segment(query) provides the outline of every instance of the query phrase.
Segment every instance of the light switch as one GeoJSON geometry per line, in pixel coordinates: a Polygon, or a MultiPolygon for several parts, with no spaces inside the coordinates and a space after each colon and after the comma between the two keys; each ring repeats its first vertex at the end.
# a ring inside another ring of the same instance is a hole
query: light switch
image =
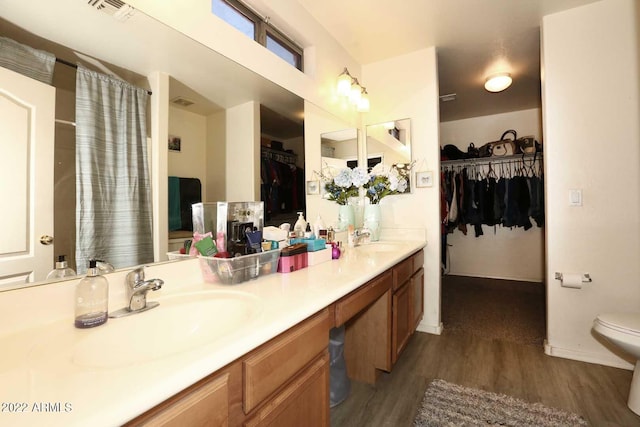
{"type": "Polygon", "coordinates": [[[569,199],[569,206],[582,206],[582,190],[580,189],[572,189],[570,190],[569,199]]]}

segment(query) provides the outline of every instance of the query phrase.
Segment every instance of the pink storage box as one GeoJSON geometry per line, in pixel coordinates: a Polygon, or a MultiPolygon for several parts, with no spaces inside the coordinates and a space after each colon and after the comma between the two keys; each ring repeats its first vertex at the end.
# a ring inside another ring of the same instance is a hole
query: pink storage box
{"type": "Polygon", "coordinates": [[[308,267],[308,254],[309,253],[305,252],[289,256],[280,256],[278,264],[278,272],[287,273],[295,271],[304,268],[308,267]]]}

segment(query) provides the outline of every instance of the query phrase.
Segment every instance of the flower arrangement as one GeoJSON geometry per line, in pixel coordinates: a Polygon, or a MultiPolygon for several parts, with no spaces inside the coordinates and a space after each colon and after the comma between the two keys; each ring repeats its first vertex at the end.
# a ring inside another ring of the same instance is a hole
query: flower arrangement
{"type": "Polygon", "coordinates": [[[355,197],[359,196],[359,188],[364,186],[370,178],[365,169],[359,167],[352,169],[347,167],[340,170],[334,175],[328,175],[320,174],[326,192],[326,196],[329,200],[334,201],[340,205],[346,205],[350,197],[355,197]]]}
{"type": "Polygon", "coordinates": [[[385,197],[392,194],[397,194],[404,193],[408,188],[408,181],[407,177],[413,165],[414,164],[404,165],[393,165],[390,169],[388,173],[385,173],[383,164],[379,163],[370,172],[368,181],[364,184],[365,194],[371,204],[377,204],[385,197]]]}

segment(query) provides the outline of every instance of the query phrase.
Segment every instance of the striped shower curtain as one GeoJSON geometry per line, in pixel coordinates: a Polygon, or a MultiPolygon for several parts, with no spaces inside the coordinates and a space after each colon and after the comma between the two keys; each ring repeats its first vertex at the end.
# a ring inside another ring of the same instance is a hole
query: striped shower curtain
{"type": "Polygon", "coordinates": [[[79,65],[76,76],[76,257],[78,273],[85,272],[90,259],[104,260],[119,268],[153,262],[152,212],[146,138],[146,109],[149,96],[145,90],[115,78],[91,71],[79,65]]]}
{"type": "Polygon", "coordinates": [[[51,85],[53,80],[53,74],[55,62],[55,56],[48,52],[32,48],[28,46],[6,37],[0,37],[0,66],[40,81],[47,84],[51,85]]]}

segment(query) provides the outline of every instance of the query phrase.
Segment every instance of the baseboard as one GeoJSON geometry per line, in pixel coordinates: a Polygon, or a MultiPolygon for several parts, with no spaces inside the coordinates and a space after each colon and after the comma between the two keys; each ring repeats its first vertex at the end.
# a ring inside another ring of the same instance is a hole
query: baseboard
{"type": "Polygon", "coordinates": [[[579,361],[596,364],[629,370],[634,370],[634,365],[617,357],[612,354],[611,357],[600,355],[602,354],[579,351],[554,346],[550,345],[545,339],[544,344],[544,351],[546,355],[557,357],[579,361]]]}
{"type": "Polygon", "coordinates": [[[456,276],[466,277],[481,278],[492,279],[514,281],[527,282],[544,283],[544,278],[541,279],[537,278],[533,278],[511,277],[502,276],[482,275],[474,274],[456,273],[450,272],[445,275],[456,276]]]}
{"type": "Polygon", "coordinates": [[[416,330],[422,332],[438,335],[441,335],[443,329],[443,325],[441,321],[438,325],[432,325],[422,322],[420,322],[417,327],[416,330]]]}

